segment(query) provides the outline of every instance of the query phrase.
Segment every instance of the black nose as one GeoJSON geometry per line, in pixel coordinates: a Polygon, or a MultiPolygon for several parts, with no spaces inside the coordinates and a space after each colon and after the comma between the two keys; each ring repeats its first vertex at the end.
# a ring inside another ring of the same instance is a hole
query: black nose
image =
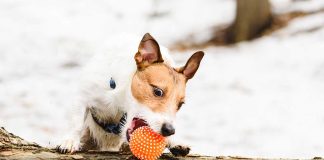
{"type": "Polygon", "coordinates": [[[175,133],[175,129],[174,128],[171,124],[167,123],[164,123],[162,126],[161,130],[162,136],[166,137],[174,134],[175,133]]]}

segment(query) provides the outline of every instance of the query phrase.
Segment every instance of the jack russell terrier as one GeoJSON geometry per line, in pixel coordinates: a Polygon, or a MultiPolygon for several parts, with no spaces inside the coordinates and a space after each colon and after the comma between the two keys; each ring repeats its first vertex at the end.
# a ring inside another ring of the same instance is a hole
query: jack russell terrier
{"type": "Polygon", "coordinates": [[[139,45],[129,44],[110,51],[90,63],[87,72],[83,89],[81,93],[80,104],[76,106],[72,116],[74,123],[71,134],[58,146],[58,150],[62,153],[71,153],[82,150],[118,151],[123,143],[129,141],[129,135],[136,129],[142,126],[148,126],[165,137],[168,137],[168,149],[175,155],[186,156],[189,152],[191,148],[176,143],[169,137],[175,133],[175,129],[173,124],[176,114],[185,102],[185,90],[187,81],[194,76],[204,55],[202,51],[194,53],[183,67],[174,68],[174,63],[169,54],[167,49],[159,45],[151,35],[147,33],[143,37],[139,45]],[[135,57],[130,55],[135,52],[135,57]]]}

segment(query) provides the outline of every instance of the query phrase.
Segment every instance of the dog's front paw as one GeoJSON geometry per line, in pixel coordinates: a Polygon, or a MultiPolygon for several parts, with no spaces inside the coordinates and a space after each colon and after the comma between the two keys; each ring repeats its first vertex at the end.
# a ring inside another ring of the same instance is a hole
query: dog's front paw
{"type": "Polygon", "coordinates": [[[191,149],[189,149],[191,148],[187,146],[177,145],[175,146],[174,146],[170,148],[169,149],[171,153],[175,156],[184,156],[188,155],[191,149]]]}
{"type": "Polygon", "coordinates": [[[73,153],[80,150],[81,149],[80,144],[81,143],[77,140],[72,140],[71,139],[63,141],[63,143],[61,145],[57,146],[57,151],[61,153],[73,153]]]}

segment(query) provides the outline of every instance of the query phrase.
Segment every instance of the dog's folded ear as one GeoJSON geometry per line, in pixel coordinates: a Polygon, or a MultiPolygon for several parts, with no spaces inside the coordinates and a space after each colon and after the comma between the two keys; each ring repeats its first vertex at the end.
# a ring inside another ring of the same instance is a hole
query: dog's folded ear
{"type": "Polygon", "coordinates": [[[195,74],[199,67],[201,61],[204,55],[204,52],[200,51],[199,51],[195,53],[189,58],[189,59],[185,65],[186,66],[180,67],[182,68],[177,69],[178,72],[183,74],[186,78],[187,80],[192,78],[195,74]]]}
{"type": "Polygon", "coordinates": [[[159,45],[155,39],[148,33],[146,33],[143,37],[140,43],[138,48],[138,52],[135,55],[135,59],[138,69],[142,69],[146,67],[151,64],[156,63],[162,63],[163,61],[159,45]]]}

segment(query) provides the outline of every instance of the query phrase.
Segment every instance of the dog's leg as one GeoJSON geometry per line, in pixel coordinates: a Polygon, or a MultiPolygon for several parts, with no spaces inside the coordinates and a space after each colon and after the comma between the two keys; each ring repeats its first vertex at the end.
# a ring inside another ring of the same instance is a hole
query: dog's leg
{"type": "Polygon", "coordinates": [[[190,150],[191,150],[189,146],[185,145],[182,144],[176,141],[173,137],[169,137],[168,140],[168,146],[167,146],[171,153],[175,156],[185,156],[189,154],[190,150]]]}
{"type": "Polygon", "coordinates": [[[57,148],[57,150],[61,153],[73,153],[80,150],[81,147],[80,142],[80,135],[76,134],[74,134],[72,135],[67,138],[65,138],[65,139],[57,148]]]}
{"type": "Polygon", "coordinates": [[[83,143],[82,145],[81,139],[87,139],[87,136],[89,136],[89,130],[86,126],[85,128],[84,120],[84,116],[85,116],[88,114],[86,108],[82,108],[76,108],[75,109],[72,114],[72,125],[73,129],[71,129],[72,132],[67,136],[66,136],[61,144],[57,146],[57,150],[61,153],[73,153],[77,151],[81,150],[83,143]]]}

